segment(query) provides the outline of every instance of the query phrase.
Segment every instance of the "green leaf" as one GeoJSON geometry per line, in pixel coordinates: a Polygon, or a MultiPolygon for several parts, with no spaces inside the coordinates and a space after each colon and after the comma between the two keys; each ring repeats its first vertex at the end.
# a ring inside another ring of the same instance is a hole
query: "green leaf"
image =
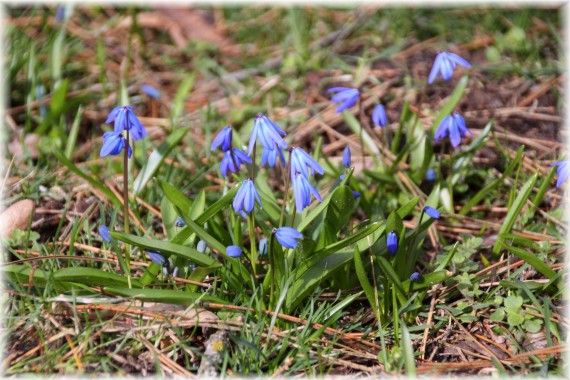
{"type": "Polygon", "coordinates": [[[111,236],[119,240],[139,247],[143,249],[156,251],[169,255],[181,256],[194,262],[201,266],[210,267],[221,267],[220,263],[208,256],[192,248],[170,242],[150,239],[120,232],[112,231],[111,236]]]}
{"type": "MultiPolygon", "coordinates": [[[[325,211],[332,198],[332,191],[323,199],[324,200],[311,210],[309,212],[298,225],[297,230],[302,233],[319,215],[325,211]]],[[[351,168],[346,175],[346,177],[340,182],[339,187],[345,185],[350,178],[355,168],[351,168]]]]}
{"type": "Polygon", "coordinates": [[[186,222],[188,228],[192,231],[209,245],[210,247],[215,249],[226,257],[226,246],[220,242],[211,235],[186,215],[182,215],[182,219],[186,222]]]}
{"type": "Polygon", "coordinates": [[[507,322],[508,322],[510,326],[515,326],[519,325],[524,322],[524,318],[521,314],[509,312],[507,312],[507,322]]]}
{"type": "Polygon", "coordinates": [[[496,311],[491,314],[490,319],[492,321],[497,323],[503,321],[505,317],[506,313],[504,308],[498,308],[496,311]]]}
{"type": "Polygon", "coordinates": [[[298,278],[294,282],[291,286],[287,294],[286,303],[286,307],[291,310],[306,298],[317,286],[328,278],[338,269],[348,262],[353,259],[353,254],[349,253],[334,253],[323,258],[314,265],[313,265],[298,278]]]}
{"type": "Polygon", "coordinates": [[[539,333],[542,328],[542,324],[543,324],[542,320],[535,318],[525,320],[523,327],[530,333],[539,333]]]}
{"type": "Polygon", "coordinates": [[[375,288],[371,284],[369,280],[361,257],[360,252],[357,246],[355,246],[354,251],[354,261],[356,273],[365,294],[368,300],[377,319],[380,319],[380,312],[376,301],[376,297],[375,288]]]}
{"type": "MultiPolygon", "coordinates": [[[[227,192],[223,197],[207,208],[205,212],[200,215],[195,221],[197,225],[202,225],[219,212],[226,209],[231,204],[240,185],[240,183],[227,192]]],[[[158,183],[166,197],[177,207],[182,210],[186,209],[190,210],[193,202],[173,186],[163,181],[157,180],[158,183]]],[[[185,242],[188,237],[193,233],[188,226],[184,226],[172,240],[172,243],[181,244],[185,242]]]]}
{"type": "Polygon", "coordinates": [[[50,101],[50,113],[53,119],[56,120],[62,114],[66,107],[66,98],[68,90],[69,83],[69,79],[64,79],[60,84],[54,91],[50,101]]]}
{"type": "Polygon", "coordinates": [[[406,370],[406,378],[412,378],[416,376],[416,368],[415,363],[414,352],[409,331],[406,325],[403,321],[400,321],[401,326],[402,330],[401,338],[402,348],[404,358],[404,362],[406,370]]]}
{"type": "Polygon", "coordinates": [[[386,278],[390,281],[396,290],[396,294],[400,302],[403,304],[407,301],[407,297],[401,282],[396,273],[388,261],[382,256],[378,256],[378,261],[380,268],[384,274],[386,278]]]}
{"type": "Polygon", "coordinates": [[[158,169],[163,162],[165,158],[170,152],[181,140],[188,132],[190,128],[188,126],[187,128],[177,129],[161,144],[151,154],[145,162],[143,167],[133,183],[133,190],[136,196],[144,189],[147,183],[158,169]]]}
{"type": "Polygon", "coordinates": [[[171,114],[171,120],[174,126],[177,119],[181,116],[184,106],[185,100],[189,92],[192,88],[195,80],[195,72],[186,77],[183,81],[178,88],[177,92],[174,98],[173,103],[171,114]]]}
{"type": "Polygon", "coordinates": [[[346,226],[351,216],[354,205],[354,197],[351,189],[347,186],[340,186],[332,193],[331,200],[327,208],[325,219],[325,224],[330,230],[332,232],[336,234],[345,226],[346,226]]]}
{"type": "Polygon", "coordinates": [[[523,298],[519,296],[516,296],[512,295],[507,297],[504,301],[504,305],[507,310],[511,312],[516,313],[520,312],[523,302],[523,298]]]}
{"type": "Polygon", "coordinates": [[[70,160],[76,145],[77,138],[79,131],[81,118],[83,111],[83,107],[79,106],[71,128],[69,134],[66,145],[65,156],[70,160]]]}
{"type": "Polygon", "coordinates": [[[471,208],[479,203],[483,199],[488,196],[488,193],[503,183],[505,178],[510,175],[515,168],[518,164],[522,157],[524,153],[524,148],[522,145],[517,152],[516,156],[501,176],[490,184],[486,186],[482,189],[476,194],[470,198],[462,208],[459,213],[459,215],[465,215],[469,212],[471,208]]]}
{"type": "Polygon", "coordinates": [[[54,151],[53,153],[59,161],[69,169],[75,174],[87,181],[91,186],[100,191],[117,207],[122,207],[122,203],[116,195],[109,189],[105,185],[100,179],[96,179],[90,176],[85,173],[59,151],[54,151]]]}
{"type": "MultiPolygon", "coordinates": [[[[128,286],[128,281],[127,277],[93,268],[74,267],[70,267],[59,270],[54,273],[53,278],[57,281],[78,283],[89,286],[128,286]]],[[[140,281],[132,278],[132,285],[135,287],[141,287],[140,281]]]]}
{"type": "Polygon", "coordinates": [[[450,275],[452,273],[445,270],[440,270],[429,273],[420,276],[419,280],[413,282],[408,279],[402,282],[402,288],[407,292],[413,292],[430,288],[435,284],[441,283],[445,281],[450,275]]]}
{"type": "Polygon", "coordinates": [[[131,289],[119,287],[104,287],[105,292],[112,294],[135,299],[147,302],[153,302],[173,304],[178,304],[187,306],[192,305],[199,301],[204,302],[211,302],[224,304],[228,303],[219,298],[201,293],[196,293],[177,290],[155,289],[131,289]]]}
{"type": "Polygon", "coordinates": [[[500,247],[502,247],[529,264],[533,267],[539,272],[545,276],[549,279],[554,278],[557,274],[554,270],[550,268],[547,264],[540,260],[536,255],[529,253],[522,249],[508,245],[501,241],[500,247]]]}

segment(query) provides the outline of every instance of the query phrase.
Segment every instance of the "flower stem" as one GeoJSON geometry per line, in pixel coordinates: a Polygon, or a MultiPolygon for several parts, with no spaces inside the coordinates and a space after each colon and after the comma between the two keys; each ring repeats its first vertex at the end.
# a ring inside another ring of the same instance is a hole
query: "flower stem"
{"type": "Polygon", "coordinates": [[[275,229],[274,229],[269,239],[268,252],[270,264],[271,278],[269,305],[272,310],[274,306],[274,301],[273,303],[274,298],[275,280],[275,262],[273,252],[273,241],[274,237],[275,229]]]}
{"type": "MultiPolygon", "coordinates": [[[[128,235],[130,226],[129,219],[129,208],[128,185],[128,169],[129,159],[128,155],[129,149],[129,131],[127,128],[126,133],[126,145],[124,149],[123,161],[123,195],[124,217],[124,232],[128,235]]],[[[127,273],[128,285],[130,289],[132,287],[131,283],[130,268],[130,245],[127,243],[125,243],[125,260],[127,269],[127,273]]],[[[127,115],[127,126],[128,124],[128,113],[127,115]]]]}
{"type": "Polygon", "coordinates": [[[292,149],[293,148],[289,149],[289,159],[285,173],[284,194],[284,200],[282,205],[280,217],[279,222],[279,227],[282,227],[283,225],[284,216],[286,207],[288,200],[288,189],[290,178],[291,162],[292,150],[292,149]]]}
{"type": "Polygon", "coordinates": [[[362,162],[362,167],[364,170],[365,166],[365,152],[364,145],[363,132],[363,128],[364,128],[362,124],[364,119],[363,116],[363,108],[361,98],[360,100],[360,96],[358,99],[359,115],[360,137],[359,135],[361,148],[362,162]]]}
{"type": "Polygon", "coordinates": [[[257,252],[255,234],[255,223],[253,214],[253,210],[248,216],[248,226],[250,242],[250,257],[253,274],[255,280],[257,275],[256,266],[256,262],[257,252]]]}

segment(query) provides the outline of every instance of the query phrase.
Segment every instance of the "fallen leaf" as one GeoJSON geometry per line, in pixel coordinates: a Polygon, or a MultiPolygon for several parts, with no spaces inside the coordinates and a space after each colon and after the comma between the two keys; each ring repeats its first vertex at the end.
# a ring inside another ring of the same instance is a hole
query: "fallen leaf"
{"type": "Polygon", "coordinates": [[[8,149],[14,158],[15,156],[15,161],[21,161],[24,155],[24,151],[28,154],[31,159],[37,159],[39,155],[39,151],[37,147],[39,140],[39,136],[35,134],[27,134],[24,138],[24,146],[22,146],[21,142],[19,137],[17,135],[8,145],[8,149]]]}
{"type": "Polygon", "coordinates": [[[13,204],[0,214],[0,237],[7,238],[11,236],[12,232],[16,229],[27,229],[30,220],[35,209],[35,202],[30,199],[24,199],[13,204]]]}
{"type": "MultiPolygon", "coordinates": [[[[142,28],[149,28],[166,30],[175,44],[181,49],[186,47],[189,40],[197,40],[206,42],[217,46],[222,53],[234,56],[239,55],[240,51],[239,47],[232,41],[228,39],[213,26],[205,20],[196,10],[183,8],[161,8],[151,12],[145,12],[137,14],[137,23],[142,28]]],[[[122,28],[129,28],[133,22],[130,16],[118,23],[117,27],[122,28]]]]}

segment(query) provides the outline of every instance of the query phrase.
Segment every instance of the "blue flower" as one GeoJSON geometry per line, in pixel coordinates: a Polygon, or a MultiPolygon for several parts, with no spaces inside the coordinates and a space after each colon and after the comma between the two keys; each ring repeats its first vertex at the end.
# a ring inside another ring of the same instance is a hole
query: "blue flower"
{"type": "Polygon", "coordinates": [[[336,107],[336,112],[339,113],[346,109],[352,107],[357,101],[360,94],[358,90],[353,88],[339,87],[333,87],[328,90],[328,93],[337,93],[330,99],[335,103],[341,103],[336,107]]]}
{"type": "Polygon", "coordinates": [[[298,244],[298,240],[302,239],[303,235],[299,231],[294,228],[290,227],[281,227],[273,231],[278,242],[284,247],[294,249],[298,244]]]}
{"type": "Polygon", "coordinates": [[[251,156],[255,142],[258,138],[262,146],[266,149],[273,150],[277,148],[286,149],[288,146],[281,136],[286,136],[286,133],[278,125],[263,114],[259,114],[256,118],[254,124],[248,147],[248,155],[251,156]]]}
{"type": "Polygon", "coordinates": [[[155,88],[149,85],[143,84],[141,87],[142,91],[149,96],[154,99],[160,99],[161,95],[161,93],[155,88]]]}
{"type": "Polygon", "coordinates": [[[160,265],[164,265],[166,261],[166,260],[162,255],[157,252],[153,251],[148,251],[145,253],[147,253],[151,261],[155,263],[160,265]]]}
{"type": "Polygon", "coordinates": [[[466,128],[465,121],[463,117],[457,113],[451,115],[444,118],[438,127],[434,136],[435,141],[437,142],[441,139],[449,136],[452,145],[455,149],[460,143],[462,138],[466,137],[467,133],[472,136],[472,133],[466,128]]]}
{"type": "Polygon", "coordinates": [[[444,80],[448,80],[452,77],[456,64],[458,64],[468,68],[472,67],[471,66],[468,61],[455,54],[444,51],[438,52],[432,68],[428,78],[428,82],[430,85],[439,74],[444,80]]]}
{"type": "Polygon", "coordinates": [[[112,237],[110,235],[108,227],[104,225],[100,225],[98,229],[98,232],[102,239],[106,242],[111,242],[112,237]]]}
{"type": "Polygon", "coordinates": [[[431,182],[436,180],[436,173],[434,169],[431,168],[427,170],[426,173],[425,178],[426,176],[426,180],[431,182]]]}
{"type": "Polygon", "coordinates": [[[216,136],[212,142],[211,147],[211,152],[221,145],[223,151],[225,152],[229,150],[232,144],[232,128],[229,124],[221,130],[216,136]]]}
{"type": "Polygon", "coordinates": [[[419,280],[421,276],[419,272],[415,272],[411,274],[410,279],[411,282],[414,282],[419,280]]]}
{"type": "Polygon", "coordinates": [[[556,185],[557,189],[558,188],[566,181],[569,176],[570,172],[570,161],[560,161],[558,162],[552,163],[552,166],[557,166],[557,173],[558,177],[556,185]]]}
{"type": "Polygon", "coordinates": [[[179,218],[178,216],[175,222],[175,226],[178,227],[182,228],[182,227],[186,226],[186,224],[183,219],[179,216],[179,218]]]}
{"type": "Polygon", "coordinates": [[[398,249],[398,238],[394,230],[393,230],[387,234],[386,243],[388,251],[391,255],[397,254],[396,253],[398,249]]]}
{"type": "Polygon", "coordinates": [[[259,255],[267,255],[268,251],[268,239],[266,238],[264,238],[259,241],[259,248],[258,246],[259,255]]]}
{"type": "Polygon", "coordinates": [[[441,215],[439,211],[436,209],[430,206],[425,206],[423,210],[424,212],[434,219],[439,219],[441,215]]]}
{"type": "Polygon", "coordinates": [[[255,187],[252,179],[251,178],[244,181],[238,190],[234,199],[233,203],[233,207],[235,211],[239,213],[243,209],[249,213],[253,210],[256,200],[261,208],[262,206],[261,199],[255,187]]]}
{"type": "MultiPolygon", "coordinates": [[[[100,152],[100,157],[104,157],[110,155],[118,155],[124,149],[125,145],[125,139],[121,133],[111,132],[105,132],[103,136],[103,143],[100,152]]],[[[128,147],[128,156],[130,159],[132,152],[130,145],[128,147]]]]}
{"type": "Polygon", "coordinates": [[[322,201],[322,199],[318,192],[301,173],[297,172],[293,178],[292,183],[295,199],[297,211],[300,213],[307,207],[311,204],[311,193],[318,201],[322,201]]]}
{"type": "Polygon", "coordinates": [[[356,199],[360,197],[361,195],[361,193],[356,191],[353,191],[353,195],[354,199],[356,199]]]}
{"type": "Polygon", "coordinates": [[[240,257],[242,255],[243,251],[239,246],[232,245],[227,247],[226,248],[226,254],[231,257],[234,258],[240,257]]]}
{"type": "Polygon", "coordinates": [[[308,178],[308,168],[312,169],[313,175],[316,173],[324,174],[324,171],[320,164],[316,161],[300,147],[295,147],[291,149],[290,159],[291,161],[291,177],[294,178],[295,174],[299,172],[306,178],[308,178]]]}
{"type": "Polygon", "coordinates": [[[201,240],[199,241],[198,242],[196,248],[197,251],[203,253],[205,252],[207,246],[205,241],[201,240]]]}
{"type": "Polygon", "coordinates": [[[387,118],[384,107],[381,103],[375,106],[375,107],[372,114],[372,120],[375,126],[378,127],[384,127],[387,123],[387,118]]]}
{"type": "Polygon", "coordinates": [[[351,164],[351,152],[349,146],[346,146],[343,152],[342,163],[345,168],[349,168],[351,164]]]}
{"type": "Polygon", "coordinates": [[[250,163],[252,162],[251,158],[247,156],[244,152],[236,148],[233,148],[224,152],[224,155],[220,163],[220,168],[221,174],[226,178],[229,172],[236,173],[239,171],[241,165],[245,162],[250,163]],[[231,156],[233,152],[233,157],[231,156]],[[237,165],[237,168],[234,166],[237,165]]]}
{"type": "Polygon", "coordinates": [[[284,154],[282,149],[278,148],[272,150],[266,149],[263,150],[261,160],[261,166],[265,166],[267,162],[268,165],[269,163],[269,167],[273,168],[274,167],[276,163],[277,157],[279,155],[283,167],[285,167],[285,159],[284,154]]]}
{"type": "Polygon", "coordinates": [[[105,123],[109,123],[114,121],[114,129],[115,133],[120,133],[124,130],[129,130],[132,137],[134,141],[139,140],[148,135],[148,134],[138,119],[136,115],[132,112],[135,108],[132,106],[118,106],[113,109],[109,115],[105,123]]]}

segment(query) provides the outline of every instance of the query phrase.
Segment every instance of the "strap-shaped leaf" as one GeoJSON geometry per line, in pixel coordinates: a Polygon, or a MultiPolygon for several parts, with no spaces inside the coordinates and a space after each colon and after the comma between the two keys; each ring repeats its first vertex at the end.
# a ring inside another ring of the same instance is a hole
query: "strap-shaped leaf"
{"type": "Polygon", "coordinates": [[[156,240],[115,231],[110,234],[115,238],[126,243],[134,245],[144,249],[157,251],[164,254],[181,256],[194,262],[201,266],[218,266],[222,266],[216,260],[192,248],[171,242],[156,240]]]}

